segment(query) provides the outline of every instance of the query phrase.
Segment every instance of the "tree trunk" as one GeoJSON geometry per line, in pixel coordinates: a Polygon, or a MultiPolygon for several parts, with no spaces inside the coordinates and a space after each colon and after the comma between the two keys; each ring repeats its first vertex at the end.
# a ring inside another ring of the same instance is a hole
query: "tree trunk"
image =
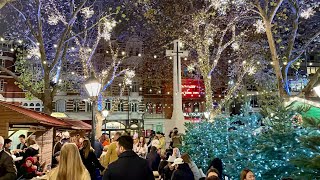
{"type": "Polygon", "coordinates": [[[99,138],[102,134],[102,127],[104,119],[105,119],[100,111],[97,111],[95,116],[96,118],[96,137],[99,138]]]}
{"type": "Polygon", "coordinates": [[[279,58],[277,52],[276,46],[272,32],[272,26],[270,21],[265,19],[264,18],[265,23],[266,33],[270,50],[272,60],[273,64],[273,68],[274,68],[277,80],[278,85],[279,97],[287,97],[287,94],[284,89],[284,83],[282,74],[280,66],[279,58]]]}
{"type": "Polygon", "coordinates": [[[45,71],[44,76],[44,94],[42,95],[42,99],[41,99],[43,102],[44,109],[44,113],[49,114],[47,115],[51,115],[51,114],[53,110],[53,105],[52,107],[53,99],[53,98],[55,94],[53,94],[50,86],[50,76],[48,71],[45,71]]]}
{"type": "Polygon", "coordinates": [[[43,112],[49,115],[51,115],[51,114],[53,111],[53,97],[51,95],[51,91],[50,93],[46,93],[42,96],[45,96],[41,99],[43,102],[43,108],[44,106],[43,112]]]}
{"type": "Polygon", "coordinates": [[[213,99],[212,99],[213,97],[212,96],[213,92],[211,86],[211,78],[210,78],[206,75],[203,76],[204,81],[206,96],[206,111],[211,112],[213,108],[212,109],[213,105],[213,99]]]}

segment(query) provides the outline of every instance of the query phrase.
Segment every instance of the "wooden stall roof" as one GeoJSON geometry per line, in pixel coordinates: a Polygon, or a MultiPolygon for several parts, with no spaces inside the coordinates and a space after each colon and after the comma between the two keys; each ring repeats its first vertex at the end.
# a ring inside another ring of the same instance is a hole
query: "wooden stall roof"
{"type": "Polygon", "coordinates": [[[11,124],[38,124],[46,126],[62,127],[64,128],[77,129],[90,130],[92,126],[88,124],[81,121],[79,121],[68,119],[64,119],[56,118],[41,112],[39,112],[6,102],[2,101],[0,101],[0,121],[5,120],[5,121],[10,123],[11,124]]]}

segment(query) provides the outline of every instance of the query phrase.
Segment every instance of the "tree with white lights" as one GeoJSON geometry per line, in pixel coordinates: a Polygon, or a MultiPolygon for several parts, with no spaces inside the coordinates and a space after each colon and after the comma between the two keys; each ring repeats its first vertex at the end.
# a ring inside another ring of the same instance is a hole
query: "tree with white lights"
{"type": "MultiPolygon", "coordinates": [[[[271,63],[277,78],[279,94],[282,97],[287,97],[290,93],[288,81],[288,71],[292,68],[299,68],[302,59],[304,54],[308,49],[316,47],[316,44],[320,37],[319,26],[320,28],[319,20],[316,15],[319,10],[320,2],[311,0],[309,1],[285,0],[265,0],[261,1],[257,0],[250,4],[253,6],[252,11],[256,12],[262,18],[256,21],[255,25],[257,32],[266,34],[271,55],[271,63]]],[[[303,91],[304,93],[309,94],[319,77],[320,71],[317,71],[303,91]]]]}
{"type": "Polygon", "coordinates": [[[103,90],[112,83],[114,78],[126,73],[126,70],[119,72],[116,70],[121,62],[118,58],[114,58],[112,63],[103,72],[97,72],[92,62],[92,58],[99,43],[102,39],[106,41],[110,41],[111,32],[116,24],[113,17],[120,13],[120,6],[115,9],[106,7],[100,2],[84,0],[78,1],[30,0],[22,0],[9,3],[0,11],[9,27],[8,32],[7,39],[18,42],[19,46],[15,50],[18,55],[16,66],[16,72],[13,72],[4,67],[0,66],[0,70],[4,71],[14,78],[21,88],[27,90],[29,94],[40,99],[43,103],[45,113],[51,113],[53,108],[52,106],[53,98],[59,90],[62,90],[65,85],[74,80],[73,84],[82,84],[92,71],[103,81],[103,90]],[[14,23],[10,22],[13,18],[14,23]]]}

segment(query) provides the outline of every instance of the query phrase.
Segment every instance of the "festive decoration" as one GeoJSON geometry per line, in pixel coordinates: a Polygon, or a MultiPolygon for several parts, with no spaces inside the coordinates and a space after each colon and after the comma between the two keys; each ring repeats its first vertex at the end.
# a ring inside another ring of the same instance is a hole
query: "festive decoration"
{"type": "Polygon", "coordinates": [[[304,171],[294,174],[300,179],[320,179],[320,159],[319,155],[320,149],[320,123],[319,119],[308,118],[304,118],[304,125],[309,129],[309,133],[299,139],[304,146],[307,150],[310,150],[310,155],[308,156],[301,156],[292,158],[290,162],[299,167],[303,169],[304,171]]]}
{"type": "Polygon", "coordinates": [[[187,124],[187,132],[184,138],[185,144],[181,150],[189,153],[199,167],[206,168],[211,160],[216,157],[221,158],[224,164],[225,174],[232,179],[237,179],[242,169],[247,168],[252,169],[258,179],[280,179],[286,177],[291,177],[295,174],[306,172],[306,166],[297,167],[290,163],[290,159],[302,156],[310,158],[314,155],[311,151],[303,147],[299,139],[311,132],[309,128],[304,128],[298,124],[293,123],[293,117],[298,116],[297,112],[302,112],[307,110],[307,108],[299,108],[285,107],[278,102],[275,106],[270,106],[262,111],[263,118],[260,114],[250,113],[250,108],[247,103],[243,106],[241,115],[226,117],[217,117],[213,123],[205,122],[191,124],[187,124]]]}

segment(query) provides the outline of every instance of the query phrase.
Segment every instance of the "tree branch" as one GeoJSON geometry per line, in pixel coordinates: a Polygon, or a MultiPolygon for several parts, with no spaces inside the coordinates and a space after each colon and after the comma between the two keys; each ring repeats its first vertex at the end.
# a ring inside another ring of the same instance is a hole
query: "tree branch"
{"type": "Polygon", "coordinates": [[[271,24],[273,20],[276,14],[276,13],[282,4],[284,0],[277,0],[276,4],[277,5],[273,7],[269,15],[269,20],[271,24]]]}
{"type": "Polygon", "coordinates": [[[15,73],[0,65],[0,70],[3,71],[14,78],[15,80],[23,86],[24,86],[24,88],[28,91],[32,93],[32,95],[33,95],[39,99],[42,99],[43,97],[41,93],[39,93],[32,88],[32,86],[28,86],[24,81],[19,78],[20,77],[15,74],[15,73]]]}
{"type": "Polygon", "coordinates": [[[73,24],[75,22],[75,18],[76,18],[78,13],[80,12],[82,8],[88,0],[84,0],[74,12],[71,17],[71,18],[62,35],[58,44],[54,60],[50,68],[50,71],[54,68],[58,61],[59,60],[62,48],[63,44],[64,46],[65,39],[70,32],[73,24]]]}

